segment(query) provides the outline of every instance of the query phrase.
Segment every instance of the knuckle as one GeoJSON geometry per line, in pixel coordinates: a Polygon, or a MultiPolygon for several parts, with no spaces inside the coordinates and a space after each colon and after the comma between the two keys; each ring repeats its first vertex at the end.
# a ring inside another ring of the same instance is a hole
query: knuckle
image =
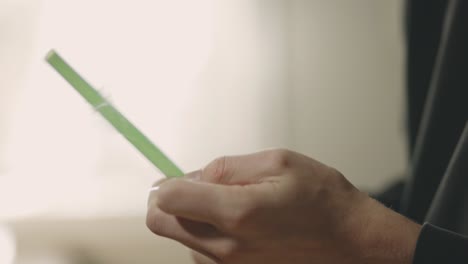
{"type": "Polygon", "coordinates": [[[226,180],[227,176],[227,172],[226,165],[228,157],[227,156],[223,156],[215,159],[206,166],[203,171],[203,175],[205,176],[207,181],[220,183],[226,180]]]}
{"type": "Polygon", "coordinates": [[[329,168],[330,172],[329,173],[331,176],[336,178],[337,179],[341,180],[345,178],[345,177],[341,172],[334,168],[330,167],[329,168]]]}
{"type": "Polygon", "coordinates": [[[341,172],[334,168],[329,167],[328,180],[328,185],[333,186],[335,186],[337,188],[341,188],[345,190],[350,189],[355,189],[355,188],[347,179],[341,172]]]}
{"type": "Polygon", "coordinates": [[[281,171],[286,169],[290,167],[292,153],[290,150],[284,149],[277,149],[270,151],[268,154],[268,160],[272,169],[276,171],[281,171]]]}

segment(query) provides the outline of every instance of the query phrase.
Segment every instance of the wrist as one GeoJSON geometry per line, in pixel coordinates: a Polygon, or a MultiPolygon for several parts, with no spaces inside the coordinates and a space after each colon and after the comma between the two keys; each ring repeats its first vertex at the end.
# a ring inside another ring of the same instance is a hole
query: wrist
{"type": "Polygon", "coordinates": [[[370,197],[366,197],[363,201],[359,209],[355,210],[353,220],[351,220],[352,231],[351,241],[357,263],[402,264],[412,264],[414,253],[421,228],[420,225],[389,209],[370,197]]]}

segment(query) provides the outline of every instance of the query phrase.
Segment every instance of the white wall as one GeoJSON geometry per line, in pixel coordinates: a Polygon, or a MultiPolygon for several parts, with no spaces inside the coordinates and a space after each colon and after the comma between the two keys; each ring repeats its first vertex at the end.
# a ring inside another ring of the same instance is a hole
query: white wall
{"type": "Polygon", "coordinates": [[[343,0],[292,0],[291,29],[292,50],[291,77],[292,84],[291,109],[293,148],[317,158],[339,169],[355,184],[365,189],[374,190],[404,171],[406,164],[404,120],[404,92],[403,88],[404,68],[402,13],[403,9],[403,1],[343,0]]]}
{"type": "Polygon", "coordinates": [[[159,146],[187,171],[200,168],[217,156],[249,152],[272,146],[287,146],[287,83],[285,35],[286,15],[283,1],[255,2],[249,0],[221,2],[213,0],[140,1],[136,2],[47,0],[43,2],[36,34],[37,45],[33,46],[32,64],[27,83],[20,89],[11,91],[19,98],[18,103],[9,108],[8,135],[5,151],[8,168],[3,193],[15,199],[16,205],[3,204],[12,211],[28,206],[32,212],[19,212],[29,214],[44,213],[50,216],[94,216],[144,213],[147,187],[161,175],[84,103],[68,84],[43,62],[44,56],[52,46],[81,73],[105,94],[159,146]],[[51,189],[31,206],[29,199],[14,192],[18,187],[33,195],[43,188],[51,189]],[[133,192],[121,192],[129,187],[133,192]],[[30,179],[33,174],[41,176],[30,179]],[[115,203],[116,198],[123,202],[115,203]]]}
{"type": "MultiPolygon", "coordinates": [[[[9,114],[9,108],[17,102],[17,92],[25,85],[26,73],[31,62],[32,50],[34,45],[35,33],[37,29],[36,24],[39,13],[40,1],[18,0],[0,0],[0,146],[4,146],[7,135],[6,133],[9,114]]],[[[6,170],[5,159],[5,152],[3,147],[0,147],[0,174],[4,174],[6,170]]]]}
{"type": "Polygon", "coordinates": [[[237,0],[227,1],[205,0],[143,1],[119,2],[107,0],[65,1],[61,0],[21,1],[0,0],[0,219],[26,218],[15,225],[20,235],[19,245],[26,264],[28,254],[42,256],[36,250],[56,250],[43,239],[48,236],[57,244],[67,239],[71,246],[92,245],[97,236],[104,240],[90,254],[105,263],[118,263],[108,258],[116,247],[125,247],[126,241],[116,241],[99,227],[110,223],[126,235],[135,232],[134,240],[145,245],[142,252],[132,246],[130,255],[145,256],[138,263],[150,263],[156,259],[186,259],[184,250],[172,243],[162,243],[144,231],[143,219],[148,185],[159,177],[154,169],[96,115],[68,85],[42,61],[49,48],[55,48],[90,81],[109,95],[114,103],[186,170],[199,168],[218,155],[248,152],[274,146],[288,147],[303,152],[338,168],[355,184],[367,189],[379,187],[404,170],[406,163],[403,124],[403,53],[401,20],[402,1],[344,0],[237,0]],[[68,240],[77,234],[70,229],[84,225],[80,240],[68,240]],[[123,219],[125,225],[112,220],[102,223],[106,216],[123,219]],[[158,244],[156,252],[146,253],[152,242],[158,244]],[[53,224],[60,218],[67,232],[53,224]],[[107,249],[105,239],[113,240],[107,249]]]}

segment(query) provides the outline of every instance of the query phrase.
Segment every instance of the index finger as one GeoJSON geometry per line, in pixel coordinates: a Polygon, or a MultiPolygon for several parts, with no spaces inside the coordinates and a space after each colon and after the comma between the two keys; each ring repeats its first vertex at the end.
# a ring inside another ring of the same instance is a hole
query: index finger
{"type": "Polygon", "coordinates": [[[292,165],[294,152],[281,149],[273,149],[246,155],[234,156],[224,156],[216,159],[207,165],[202,171],[201,180],[212,183],[232,185],[244,185],[261,182],[264,178],[274,176],[280,175],[292,165]]]}
{"type": "Polygon", "coordinates": [[[254,201],[251,193],[241,186],[230,186],[179,179],[172,179],[163,183],[157,190],[150,193],[150,204],[153,204],[166,213],[196,221],[210,224],[222,230],[229,229],[232,223],[245,208],[249,207],[248,205],[254,201]]]}

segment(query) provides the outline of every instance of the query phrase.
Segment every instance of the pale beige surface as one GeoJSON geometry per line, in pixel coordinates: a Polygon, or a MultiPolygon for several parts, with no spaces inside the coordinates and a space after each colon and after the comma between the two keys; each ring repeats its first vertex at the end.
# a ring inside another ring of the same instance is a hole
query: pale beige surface
{"type": "Polygon", "coordinates": [[[47,262],[54,258],[58,264],[74,264],[101,263],[124,264],[137,263],[141,264],[190,263],[189,251],[178,244],[167,240],[154,237],[146,228],[144,224],[144,217],[130,217],[117,219],[109,218],[97,220],[86,220],[82,221],[72,220],[20,221],[13,226],[17,233],[18,242],[20,246],[18,252],[19,256],[17,264],[37,264],[40,259],[49,264],[56,264],[47,262]]]}

